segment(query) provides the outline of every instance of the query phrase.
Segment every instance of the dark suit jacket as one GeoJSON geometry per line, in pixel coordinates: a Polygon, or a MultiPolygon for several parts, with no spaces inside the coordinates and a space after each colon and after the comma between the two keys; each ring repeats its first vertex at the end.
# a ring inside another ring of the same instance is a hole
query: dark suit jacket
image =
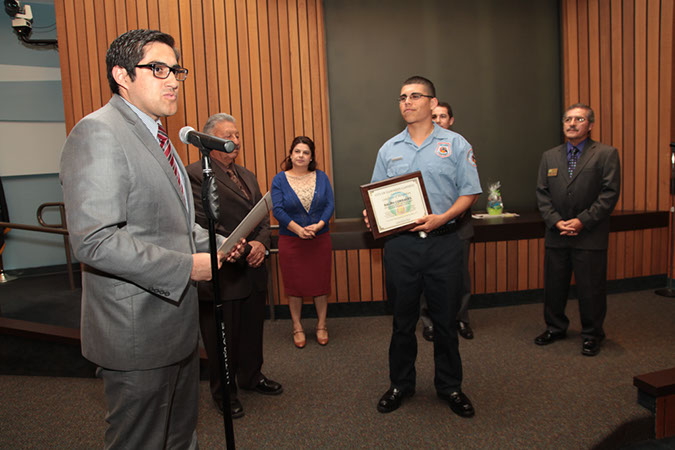
{"type": "Polygon", "coordinates": [[[620,162],[617,149],[588,139],[578,161],[572,179],[568,174],[566,144],[550,149],[543,154],[539,170],[536,193],[538,206],[546,225],[545,243],[547,247],[570,248],[593,250],[607,249],[609,232],[609,217],[617,202],[620,191],[620,162]],[[559,220],[578,218],[584,226],[578,236],[561,236],[555,225],[559,220]]]}
{"type": "MultiPolygon", "coordinates": [[[[247,200],[240,190],[229,177],[222,165],[212,159],[212,168],[216,181],[216,185],[220,203],[220,217],[215,229],[217,233],[226,237],[230,235],[241,221],[262,197],[256,177],[252,172],[238,164],[233,165],[241,181],[247,188],[251,196],[251,200],[247,200]]],[[[267,274],[264,262],[258,269],[248,266],[244,255],[237,262],[233,263],[224,262],[219,272],[219,280],[222,300],[234,300],[248,297],[253,290],[264,291],[267,287],[267,274]]],[[[208,225],[207,219],[204,213],[201,198],[201,187],[203,179],[201,162],[190,164],[187,168],[195,199],[194,203],[197,223],[207,229],[208,225]]],[[[269,216],[247,237],[247,241],[255,240],[261,242],[268,249],[270,244],[269,216]]],[[[199,283],[199,301],[212,301],[213,297],[212,288],[212,283],[199,283]]]]}
{"type": "MultiPolygon", "coordinates": [[[[187,197],[187,209],[177,179],[157,140],[142,121],[118,95],[114,95],[108,104],[85,117],[73,128],[64,145],[60,173],[71,243],[76,258],[84,264],[82,278],[81,341],[83,356],[102,367],[122,371],[151,369],[176,363],[196,351],[198,339],[198,310],[196,285],[190,281],[194,252],[208,250],[208,234],[195,221],[190,185],[184,186],[187,197]]],[[[187,177],[178,155],[174,153],[180,172],[187,177]]]]}

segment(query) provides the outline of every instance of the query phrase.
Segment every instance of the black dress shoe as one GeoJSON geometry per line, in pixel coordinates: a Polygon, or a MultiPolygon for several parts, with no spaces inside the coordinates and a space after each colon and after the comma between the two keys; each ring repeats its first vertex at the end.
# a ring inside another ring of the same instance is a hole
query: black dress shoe
{"type": "Polygon", "coordinates": [[[458,320],[457,322],[459,335],[466,339],[473,339],[474,335],[469,323],[458,320]]]}
{"type": "Polygon", "coordinates": [[[543,333],[535,338],[534,342],[538,345],[547,345],[559,340],[563,339],[567,336],[565,332],[558,333],[554,333],[548,330],[543,333]]]}
{"type": "Polygon", "coordinates": [[[397,388],[390,388],[380,399],[377,406],[377,410],[381,413],[388,413],[393,411],[399,408],[404,398],[410,397],[414,394],[414,390],[410,391],[403,391],[397,388]]]}
{"type": "Polygon", "coordinates": [[[262,376],[261,380],[260,380],[256,386],[248,390],[253,390],[261,394],[268,395],[278,395],[283,392],[283,388],[281,384],[262,376]]]}
{"type": "MultiPolygon", "coordinates": [[[[231,417],[234,419],[243,417],[245,415],[243,407],[240,401],[235,397],[230,397],[230,405],[231,417]]],[[[221,403],[216,402],[216,406],[219,413],[223,416],[224,412],[221,403]]]]}
{"type": "Polygon", "coordinates": [[[447,401],[452,411],[456,414],[462,417],[469,418],[474,416],[475,411],[471,402],[467,396],[463,392],[459,391],[455,391],[448,394],[438,394],[439,397],[444,400],[447,401]]]}
{"type": "Polygon", "coordinates": [[[581,353],[585,356],[593,356],[597,355],[600,351],[600,346],[602,339],[600,338],[584,338],[582,346],[582,351],[581,353]]]}
{"type": "Polygon", "coordinates": [[[424,339],[430,342],[434,342],[434,333],[433,326],[424,326],[422,335],[424,339]]]}
{"type": "Polygon", "coordinates": [[[243,417],[245,413],[244,412],[243,406],[239,400],[235,397],[230,399],[230,405],[231,415],[233,419],[243,417]]]}

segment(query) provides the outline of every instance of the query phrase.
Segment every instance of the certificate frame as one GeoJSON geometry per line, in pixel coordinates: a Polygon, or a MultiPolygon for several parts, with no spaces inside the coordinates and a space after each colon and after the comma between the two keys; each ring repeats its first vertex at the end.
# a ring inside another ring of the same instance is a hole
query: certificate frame
{"type": "Polygon", "coordinates": [[[431,208],[421,172],[417,171],[411,173],[360,186],[362,196],[373,237],[377,239],[414,228],[416,225],[415,220],[430,214],[431,208]]]}

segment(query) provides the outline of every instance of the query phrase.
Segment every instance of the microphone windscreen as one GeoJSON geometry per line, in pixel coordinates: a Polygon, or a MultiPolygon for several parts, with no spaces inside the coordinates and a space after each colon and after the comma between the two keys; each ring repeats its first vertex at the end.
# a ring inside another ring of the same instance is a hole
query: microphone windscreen
{"type": "Polygon", "coordinates": [[[187,144],[189,145],[190,143],[188,139],[188,134],[191,132],[195,131],[193,127],[188,126],[184,126],[179,132],[179,138],[182,143],[187,144]]]}

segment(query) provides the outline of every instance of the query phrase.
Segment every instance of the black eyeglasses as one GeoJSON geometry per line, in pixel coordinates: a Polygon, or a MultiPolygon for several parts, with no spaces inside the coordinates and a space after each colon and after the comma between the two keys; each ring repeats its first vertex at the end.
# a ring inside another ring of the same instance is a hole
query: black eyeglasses
{"type": "Polygon", "coordinates": [[[398,99],[399,103],[401,103],[405,102],[409,97],[411,101],[416,101],[423,97],[432,98],[435,96],[414,92],[408,96],[404,94],[399,97],[398,99]]]}
{"type": "Polygon", "coordinates": [[[151,69],[155,78],[162,79],[167,79],[170,73],[173,73],[177,81],[184,81],[187,77],[188,73],[188,69],[183,68],[178,66],[176,67],[170,67],[165,64],[161,63],[148,63],[150,64],[137,65],[134,67],[141,68],[151,69]]]}

